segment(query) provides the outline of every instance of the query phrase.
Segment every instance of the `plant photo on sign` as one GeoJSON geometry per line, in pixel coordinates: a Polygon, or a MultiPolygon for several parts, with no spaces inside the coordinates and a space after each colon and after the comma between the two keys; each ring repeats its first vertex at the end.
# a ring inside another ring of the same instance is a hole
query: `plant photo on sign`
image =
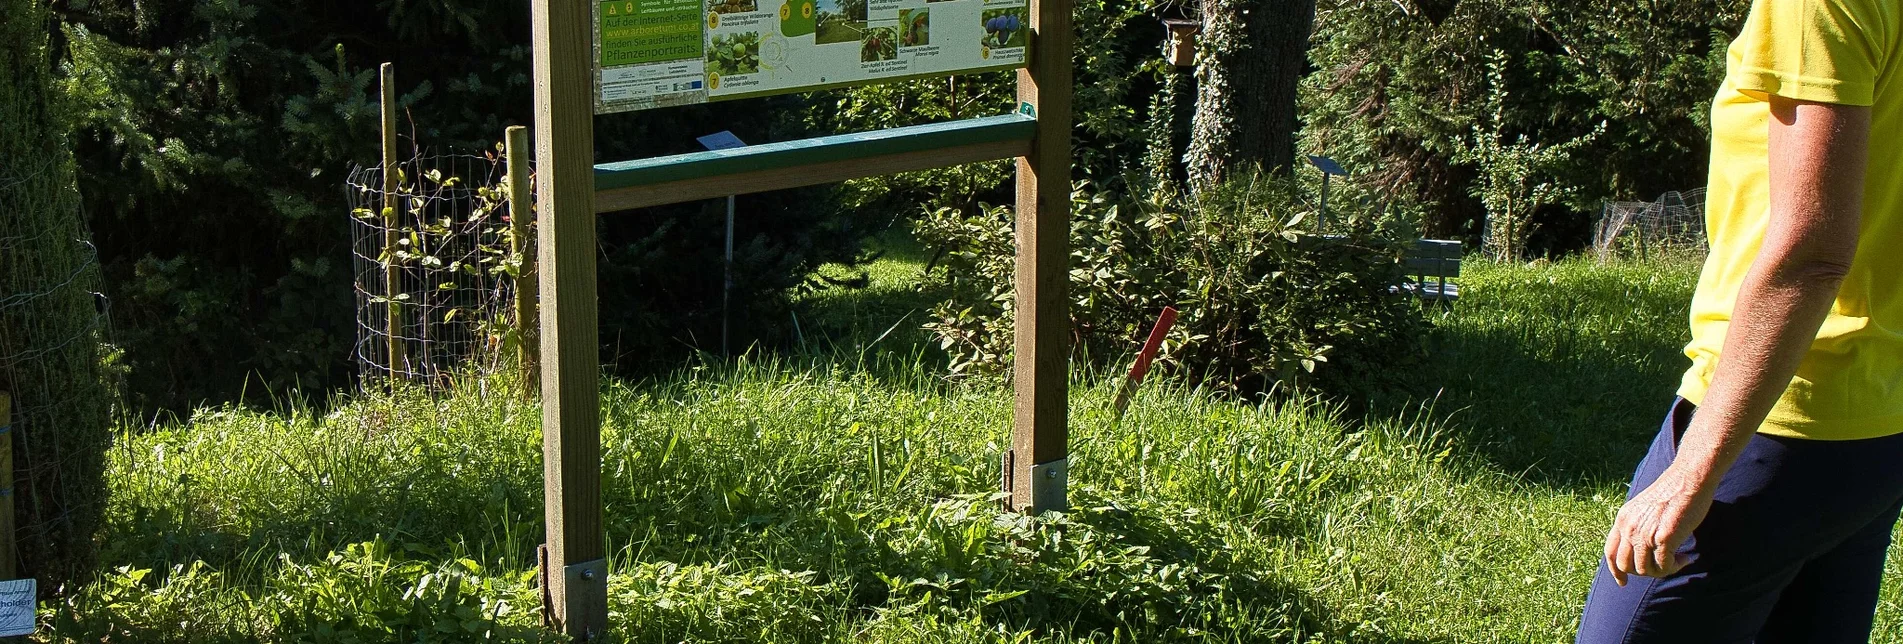
{"type": "Polygon", "coordinates": [[[861,54],[861,62],[873,62],[896,59],[897,55],[897,36],[893,27],[877,27],[866,30],[862,43],[861,54]]]}
{"type": "Polygon", "coordinates": [[[759,69],[760,59],[760,35],[756,32],[743,32],[714,37],[706,58],[711,72],[723,76],[728,76],[757,73],[759,69]]]}
{"type": "Polygon", "coordinates": [[[900,10],[899,45],[903,47],[915,47],[929,45],[929,10],[923,9],[900,10]]]}
{"type": "Polygon", "coordinates": [[[819,0],[817,8],[815,44],[857,43],[862,41],[866,31],[868,11],[867,0],[819,0]]]}
{"type": "Polygon", "coordinates": [[[754,12],[758,10],[757,0],[708,0],[708,10],[713,13],[726,14],[754,12]]]}
{"type": "Polygon", "coordinates": [[[987,10],[982,13],[985,33],[981,41],[984,46],[994,48],[1012,48],[1025,46],[1027,38],[1025,28],[1028,24],[1028,11],[1025,7],[987,10]]]}

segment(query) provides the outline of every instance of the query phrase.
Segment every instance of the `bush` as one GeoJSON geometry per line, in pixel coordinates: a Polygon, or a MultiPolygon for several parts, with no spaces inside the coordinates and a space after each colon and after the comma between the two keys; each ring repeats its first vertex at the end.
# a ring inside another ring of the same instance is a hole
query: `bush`
{"type": "MultiPolygon", "coordinates": [[[[1261,392],[1278,385],[1319,384],[1334,392],[1363,385],[1385,368],[1418,356],[1425,317],[1412,299],[1394,294],[1405,278],[1397,261],[1412,237],[1368,213],[1351,214],[1333,235],[1317,235],[1289,182],[1256,177],[1191,199],[1160,192],[1142,200],[1116,198],[1081,187],[1074,191],[1070,294],[1075,360],[1094,367],[1125,356],[1138,346],[1164,306],[1178,307],[1181,318],[1164,345],[1158,366],[1239,392],[1261,392]]],[[[933,311],[937,321],[930,325],[952,357],[955,374],[998,377],[1008,369],[1012,344],[1014,233],[1008,211],[995,208],[976,218],[941,209],[918,224],[920,239],[945,249],[946,271],[931,276],[953,295],[933,311]]]]}

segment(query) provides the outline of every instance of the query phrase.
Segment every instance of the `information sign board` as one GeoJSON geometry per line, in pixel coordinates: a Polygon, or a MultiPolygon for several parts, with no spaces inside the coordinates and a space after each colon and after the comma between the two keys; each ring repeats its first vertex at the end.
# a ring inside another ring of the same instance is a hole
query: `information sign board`
{"type": "Polygon", "coordinates": [[[36,580],[31,578],[23,579],[0,581],[0,637],[10,637],[35,634],[36,623],[36,580]]]}
{"type": "Polygon", "coordinates": [[[1028,0],[612,0],[595,4],[595,111],[599,114],[813,90],[904,79],[1024,67],[1030,26],[1028,0]]]}

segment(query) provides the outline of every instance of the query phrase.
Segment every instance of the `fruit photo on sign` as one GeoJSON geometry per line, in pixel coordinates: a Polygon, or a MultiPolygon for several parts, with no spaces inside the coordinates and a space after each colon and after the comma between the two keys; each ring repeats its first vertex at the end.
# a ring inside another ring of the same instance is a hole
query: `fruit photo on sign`
{"type": "Polygon", "coordinates": [[[724,76],[758,73],[760,60],[760,35],[756,32],[743,32],[713,37],[707,56],[709,71],[724,76]]]}
{"type": "Polygon", "coordinates": [[[929,12],[925,9],[909,9],[899,11],[899,45],[903,47],[912,47],[929,45],[929,12]]]}
{"type": "Polygon", "coordinates": [[[757,0],[708,0],[707,4],[709,12],[721,14],[752,12],[759,10],[757,0]]]}
{"type": "Polygon", "coordinates": [[[988,10],[982,13],[982,22],[985,32],[981,42],[985,46],[993,48],[1013,48],[1025,46],[1027,36],[1025,27],[1028,26],[1028,10],[1022,7],[988,10]]]}
{"type": "Polygon", "coordinates": [[[895,59],[897,55],[897,35],[894,27],[875,27],[867,30],[862,41],[861,54],[861,62],[874,62],[895,59]]]}

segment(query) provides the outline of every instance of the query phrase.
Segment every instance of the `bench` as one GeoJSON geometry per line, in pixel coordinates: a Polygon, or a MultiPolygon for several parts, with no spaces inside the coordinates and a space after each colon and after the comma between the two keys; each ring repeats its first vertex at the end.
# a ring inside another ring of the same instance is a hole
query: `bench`
{"type": "Polygon", "coordinates": [[[1405,287],[1421,300],[1450,306],[1459,298],[1459,284],[1449,283],[1448,279],[1459,277],[1464,248],[1460,241],[1423,239],[1417,241],[1403,259],[1404,268],[1413,281],[1405,287]]]}

